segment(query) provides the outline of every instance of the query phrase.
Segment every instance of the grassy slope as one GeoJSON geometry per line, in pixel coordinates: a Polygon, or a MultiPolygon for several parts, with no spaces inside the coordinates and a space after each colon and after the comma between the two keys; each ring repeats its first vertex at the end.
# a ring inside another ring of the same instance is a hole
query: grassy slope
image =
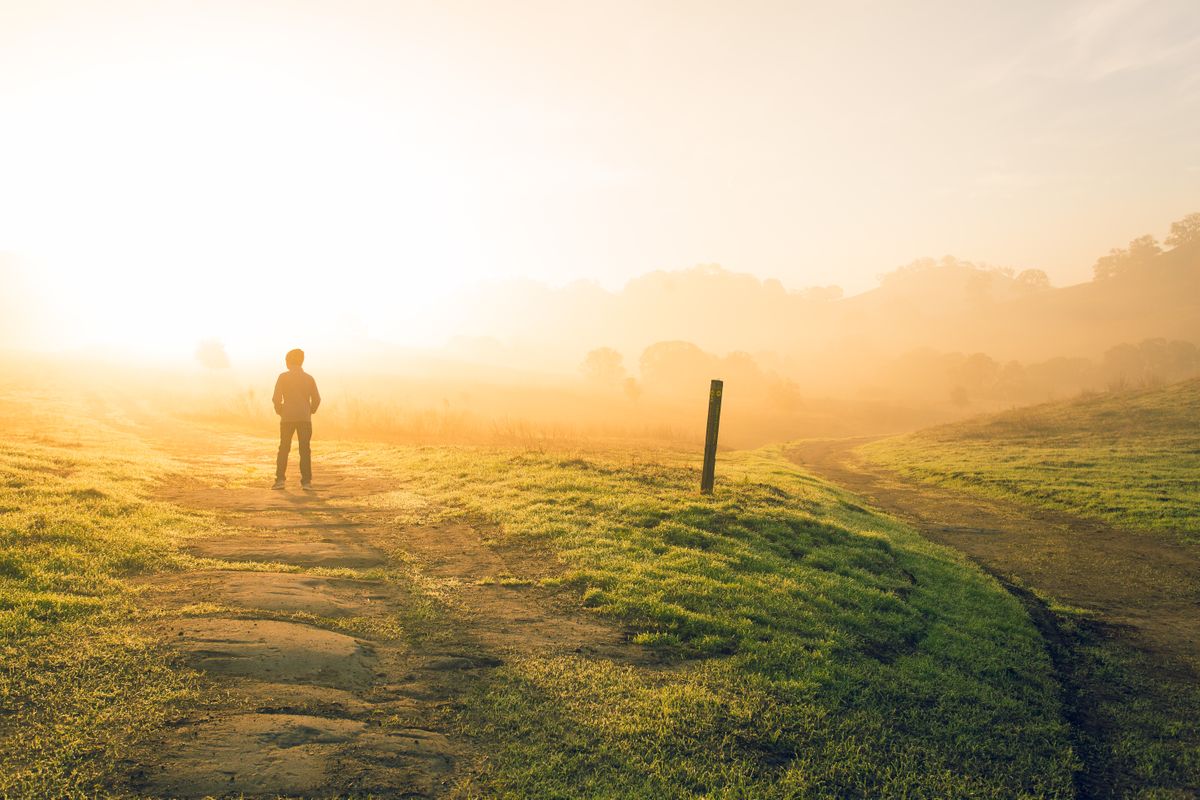
{"type": "MultiPolygon", "coordinates": [[[[698,477],[691,462],[662,453],[558,454],[507,449],[405,448],[323,443],[317,454],[347,467],[396,477],[397,492],[363,499],[393,510],[399,523],[463,516],[494,521],[509,541],[551,551],[560,583],[594,609],[635,629],[641,642],[687,656],[670,669],[623,666],[581,657],[512,659],[455,708],[462,728],[487,757],[459,789],[463,796],[822,797],[876,796],[1069,797],[1074,763],[1047,654],[1021,607],[989,578],[906,528],[855,506],[853,499],[797,472],[773,449],[724,457],[717,496],[703,500],[693,491],[698,477]]],[[[190,566],[175,550],[177,540],[208,524],[203,518],[145,500],[148,480],[172,468],[131,437],[65,414],[34,420],[24,405],[0,405],[7,434],[0,451],[0,723],[0,796],[71,796],[102,785],[136,741],[183,705],[201,701],[195,678],[139,632],[129,579],[136,575],[190,566]]],[[[270,465],[230,472],[230,480],[266,480],[270,465]]]]}
{"type": "Polygon", "coordinates": [[[1099,517],[1132,530],[1179,531],[1185,538],[1200,541],[1200,380],[1191,380],[1162,388],[1085,397],[1071,402],[1047,404],[945,426],[869,444],[860,451],[869,458],[912,477],[955,485],[969,490],[1099,517]]]}
{"type": "MultiPolygon", "coordinates": [[[[1185,540],[1200,541],[1200,379],[1156,389],[1091,396],[1070,402],[1043,405],[876,442],[859,449],[864,456],[907,475],[980,493],[1099,517],[1134,530],[1174,532],[1185,540]]],[[[1188,672],[1164,668],[1137,648],[1110,635],[1085,612],[1051,603],[1059,627],[1072,643],[1071,670],[1075,682],[1087,690],[1082,702],[1112,739],[1094,744],[1101,766],[1114,776],[1113,796],[1193,797],[1200,780],[1200,689],[1188,672]]]]}
{"type": "Polygon", "coordinates": [[[598,796],[850,797],[855,796],[1068,796],[1073,763],[1050,666],[1041,642],[1018,603],[991,580],[953,554],[930,544],[905,527],[856,507],[851,498],[797,471],[774,449],[724,456],[719,490],[711,501],[696,496],[697,472],[691,462],[662,456],[645,462],[628,453],[569,458],[561,454],[449,448],[379,448],[362,452],[356,465],[398,476],[405,490],[388,498],[403,521],[428,521],[446,513],[494,520],[510,540],[553,549],[566,567],[558,581],[580,592],[585,604],[632,627],[639,641],[681,651],[693,657],[673,670],[647,670],[578,658],[514,661],[462,709],[464,727],[490,751],[488,765],[470,785],[481,794],[572,796],[585,789],[598,796]],[[416,497],[434,501],[444,511],[423,510],[416,497]]]}

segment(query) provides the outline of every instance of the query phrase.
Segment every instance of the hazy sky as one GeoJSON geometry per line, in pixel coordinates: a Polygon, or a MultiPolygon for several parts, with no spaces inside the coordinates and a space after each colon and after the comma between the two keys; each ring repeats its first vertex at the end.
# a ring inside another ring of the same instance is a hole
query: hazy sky
{"type": "Polygon", "coordinates": [[[192,341],[210,334],[241,342],[303,330],[291,308],[319,302],[318,323],[336,328],[352,317],[369,330],[412,343],[438,340],[438,315],[427,302],[471,282],[521,276],[560,283],[584,277],[614,288],[645,271],[713,262],[799,287],[835,283],[852,292],[870,287],[878,274],[918,256],[949,254],[993,264],[1045,268],[1058,285],[1087,279],[1096,255],[1200,208],[1200,15],[1195,2],[676,2],[106,2],[59,3],[0,0],[0,251],[18,252],[81,335],[116,341],[192,341]]]}

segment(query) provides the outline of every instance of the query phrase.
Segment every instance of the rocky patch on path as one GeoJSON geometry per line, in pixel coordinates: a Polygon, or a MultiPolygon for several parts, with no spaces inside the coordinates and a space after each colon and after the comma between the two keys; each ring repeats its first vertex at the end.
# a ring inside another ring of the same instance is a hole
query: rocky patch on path
{"type": "Polygon", "coordinates": [[[190,540],[185,549],[214,563],[201,570],[157,576],[143,582],[143,602],[155,609],[158,630],[186,665],[205,673],[219,701],[165,731],[130,771],[131,788],[144,795],[162,797],[247,797],[437,796],[448,792],[465,765],[475,760],[467,743],[454,740],[445,709],[514,655],[571,654],[630,662],[647,656],[617,629],[537,585],[537,564],[509,560],[475,526],[464,523],[396,528],[385,515],[362,504],[355,482],[340,478],[332,491],[301,494],[255,489],[204,489],[193,485],[163,493],[166,500],[213,512],[236,532],[190,540]],[[425,621],[415,639],[403,633],[404,603],[422,595],[439,608],[440,622],[425,621]],[[388,581],[324,575],[306,571],[320,568],[392,574],[388,581]],[[266,572],[255,569],[264,564],[282,565],[266,572]]]}

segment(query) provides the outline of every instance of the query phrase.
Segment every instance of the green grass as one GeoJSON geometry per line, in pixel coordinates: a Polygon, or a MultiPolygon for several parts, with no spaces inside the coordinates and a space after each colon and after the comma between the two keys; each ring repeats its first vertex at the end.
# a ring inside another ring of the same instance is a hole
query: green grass
{"type": "MultiPolygon", "coordinates": [[[[929,485],[944,485],[981,497],[993,497],[1099,519],[1128,530],[1200,544],[1200,381],[1192,380],[1160,388],[1083,397],[1073,401],[1037,406],[875,442],[858,449],[865,458],[929,485]]],[[[1192,667],[1141,650],[1145,646],[1118,626],[1107,626],[1104,614],[1067,607],[1044,597],[1064,640],[1059,661],[1079,695],[1073,705],[1088,718],[1080,728],[1080,750],[1094,772],[1087,778],[1099,796],[1172,798],[1195,797],[1200,788],[1200,695],[1192,667]]],[[[1159,586],[1157,592],[1181,591],[1159,586]]]]}
{"type": "MultiPolygon", "coordinates": [[[[531,578],[564,592],[668,659],[663,666],[630,665],[582,655],[513,657],[453,702],[452,719],[480,756],[455,790],[461,797],[1071,797],[1076,761],[1047,650],[1018,601],[965,560],[894,521],[863,510],[853,498],[795,470],[777,449],[722,455],[717,494],[702,499],[693,456],[650,451],[567,453],[457,447],[394,447],[320,442],[319,463],[391,480],[396,490],[356,500],[387,511],[397,525],[462,518],[493,523],[503,545],[546,555],[541,574],[496,576],[518,588],[531,578]]],[[[216,523],[148,499],[153,479],[176,468],[136,436],[60,415],[15,425],[12,407],[4,410],[10,433],[0,448],[0,758],[0,797],[65,797],[122,794],[119,777],[136,745],[205,697],[201,679],[179,665],[140,625],[134,578],[196,565],[177,553],[175,543],[216,523]]],[[[413,619],[403,619],[409,637],[434,636],[444,620],[432,595],[413,619]]],[[[213,465],[225,485],[264,480],[269,463],[253,468],[213,465]]]]}
{"type": "Polygon", "coordinates": [[[6,440],[0,444],[0,710],[0,797],[94,797],[98,787],[106,785],[135,744],[162,724],[175,707],[198,700],[195,676],[173,666],[166,649],[137,626],[128,577],[172,567],[171,531],[196,526],[196,520],[141,498],[144,481],[163,466],[136,443],[97,422],[56,414],[52,425],[42,419],[33,430],[21,428],[28,420],[7,407],[0,419],[6,426],[6,440]]]}
{"type": "Polygon", "coordinates": [[[865,457],[910,477],[1101,519],[1130,530],[1172,532],[1192,541],[1200,541],[1200,380],[1192,380],[1162,388],[1085,397],[1071,402],[1041,405],[870,443],[859,450],[865,457]]]}
{"type": "Polygon", "coordinates": [[[462,448],[376,448],[355,457],[357,468],[397,477],[404,488],[379,500],[395,506],[398,522],[425,522],[459,516],[494,521],[507,544],[555,552],[562,575],[545,582],[570,588],[594,611],[628,626],[635,638],[683,659],[672,669],[651,669],[575,657],[513,660],[459,707],[463,728],[488,755],[486,764],[462,789],[463,796],[616,797],[1071,797],[1075,760],[1061,716],[1060,697],[1043,644],[1018,602],[961,558],[894,522],[860,509],[850,497],[794,470],[777,449],[723,455],[718,492],[710,499],[698,497],[695,461],[664,455],[536,453],[462,448]]]}
{"type": "Polygon", "coordinates": [[[1089,616],[1066,610],[1057,610],[1058,626],[1072,644],[1071,665],[1074,681],[1082,688],[1078,704],[1091,715],[1092,740],[1081,742],[1097,766],[1096,789],[1107,792],[1105,796],[1127,798],[1194,798],[1200,790],[1200,688],[1192,675],[1177,669],[1166,670],[1136,647],[1113,638],[1089,616]]]}

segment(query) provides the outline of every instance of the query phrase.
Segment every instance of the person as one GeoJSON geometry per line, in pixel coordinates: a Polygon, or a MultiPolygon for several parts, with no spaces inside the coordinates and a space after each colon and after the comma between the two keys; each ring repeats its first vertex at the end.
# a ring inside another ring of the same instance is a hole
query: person
{"type": "Polygon", "coordinates": [[[277,456],[276,477],[273,489],[284,489],[288,458],[293,436],[298,436],[301,480],[302,489],[312,489],[311,442],[312,429],[311,416],[318,410],[321,400],[314,378],[302,369],[305,355],[301,349],[293,349],[286,354],[285,360],[288,370],[279,375],[272,398],[276,412],[280,417],[280,442],[277,456]]]}

